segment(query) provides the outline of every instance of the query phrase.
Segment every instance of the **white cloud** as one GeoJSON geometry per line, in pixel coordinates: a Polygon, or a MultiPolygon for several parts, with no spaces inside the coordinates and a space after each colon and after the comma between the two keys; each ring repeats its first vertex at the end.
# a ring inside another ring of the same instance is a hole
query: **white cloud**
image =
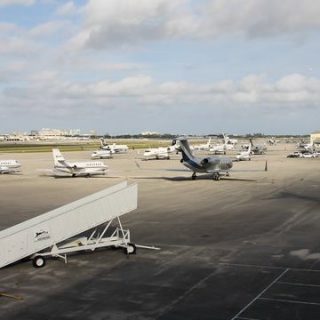
{"type": "Polygon", "coordinates": [[[5,33],[17,31],[19,29],[15,24],[9,23],[0,23],[0,35],[5,33]]]}
{"type": "Polygon", "coordinates": [[[10,38],[1,38],[0,36],[0,53],[3,54],[7,54],[24,55],[36,51],[38,46],[35,45],[29,41],[18,37],[10,38]]]}
{"type": "Polygon", "coordinates": [[[226,35],[240,35],[250,37],[259,37],[303,34],[311,30],[318,30],[320,26],[320,2],[312,0],[285,0],[281,1],[275,0],[206,0],[199,3],[185,0],[141,0],[133,2],[132,0],[89,0],[88,4],[83,7],[85,22],[82,28],[71,42],[75,48],[89,48],[100,49],[112,47],[116,45],[123,46],[129,46],[139,44],[145,41],[150,41],[172,39],[212,39],[226,35]]]}
{"type": "Polygon", "coordinates": [[[57,14],[63,16],[68,16],[73,15],[78,13],[78,9],[74,2],[72,1],[70,1],[58,7],[56,11],[57,14]]]}
{"type": "Polygon", "coordinates": [[[19,5],[29,6],[34,4],[35,2],[35,0],[0,0],[0,7],[2,6],[19,5]]]}
{"type": "MultiPolygon", "coordinates": [[[[34,100],[35,106],[39,98],[45,104],[49,100],[59,108],[61,101],[67,99],[75,109],[71,112],[77,112],[76,107],[79,100],[83,99],[90,100],[92,105],[97,105],[101,99],[113,100],[113,105],[122,104],[125,98],[132,105],[142,104],[160,107],[166,105],[176,106],[180,105],[185,107],[190,106],[213,107],[221,108],[221,105],[236,107],[249,106],[254,109],[261,108],[280,107],[293,108],[311,106],[320,107],[320,79],[308,77],[298,74],[287,75],[272,83],[267,81],[262,75],[250,75],[237,82],[229,80],[220,81],[216,83],[198,84],[187,82],[168,82],[158,83],[148,75],[140,75],[124,78],[118,81],[107,80],[87,83],[66,81],[61,79],[59,73],[48,70],[31,76],[28,81],[26,87],[14,88],[7,88],[2,95],[1,104],[5,106],[7,97],[19,98],[19,94],[23,99],[34,100]]],[[[48,112],[45,108],[42,112],[48,112]]]]}
{"type": "Polygon", "coordinates": [[[208,35],[222,35],[228,33],[240,33],[249,36],[259,37],[268,35],[289,34],[302,32],[312,29],[318,29],[320,26],[320,22],[318,18],[320,11],[320,2],[309,0],[302,1],[298,0],[284,0],[280,1],[274,0],[212,0],[207,2],[203,14],[208,35]]]}
{"type": "Polygon", "coordinates": [[[36,26],[29,30],[29,35],[33,37],[46,37],[55,33],[59,31],[61,31],[62,28],[66,26],[66,23],[62,21],[50,21],[36,26]]]}
{"type": "Polygon", "coordinates": [[[226,130],[226,123],[232,124],[230,129],[237,130],[242,127],[246,130],[271,130],[284,133],[289,130],[297,133],[301,130],[310,130],[310,122],[316,125],[316,116],[320,111],[320,79],[294,74],[285,76],[275,81],[269,81],[264,77],[257,75],[251,75],[238,81],[227,80],[211,83],[198,84],[184,81],[180,82],[169,81],[159,82],[147,75],[140,75],[124,78],[118,81],[110,80],[83,82],[66,80],[63,74],[48,69],[29,76],[22,81],[12,81],[10,87],[3,81],[0,92],[0,115],[4,119],[26,119],[19,125],[27,129],[45,126],[51,121],[57,126],[70,126],[70,118],[74,124],[77,120],[80,128],[88,126],[105,130],[107,122],[109,130],[115,130],[120,133],[125,131],[134,132],[136,128],[143,128],[145,121],[151,121],[159,130],[178,131],[193,130],[197,131],[210,130],[217,125],[226,130]],[[299,123],[290,123],[290,117],[294,117],[299,123]],[[247,118],[253,116],[255,120],[253,124],[247,118]],[[240,127],[235,127],[236,122],[240,127]]]}
{"type": "Polygon", "coordinates": [[[85,18],[85,23],[83,28],[73,40],[73,44],[77,47],[82,47],[86,46],[100,49],[116,44],[121,46],[134,45],[139,42],[148,40],[150,41],[160,39],[167,35],[172,36],[179,31],[180,25],[177,27],[177,20],[184,24],[188,17],[184,8],[185,0],[140,0],[137,2],[126,0],[111,0],[107,1],[99,0],[90,0],[83,10],[85,18]],[[169,21],[172,25],[167,25],[169,21]]]}

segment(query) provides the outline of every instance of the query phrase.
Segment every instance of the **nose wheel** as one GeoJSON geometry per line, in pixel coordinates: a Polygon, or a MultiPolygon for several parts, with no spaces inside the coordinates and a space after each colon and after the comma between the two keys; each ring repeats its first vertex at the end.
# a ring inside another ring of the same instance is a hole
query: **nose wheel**
{"type": "Polygon", "coordinates": [[[213,180],[217,180],[216,181],[220,180],[221,177],[220,177],[219,173],[214,173],[213,176],[213,180]]]}

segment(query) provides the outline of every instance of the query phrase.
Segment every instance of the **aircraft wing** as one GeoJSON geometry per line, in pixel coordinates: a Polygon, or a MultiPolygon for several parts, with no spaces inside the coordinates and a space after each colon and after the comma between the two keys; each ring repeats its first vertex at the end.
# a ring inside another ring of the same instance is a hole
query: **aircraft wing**
{"type": "Polygon", "coordinates": [[[11,173],[15,173],[20,172],[20,169],[16,168],[4,167],[0,167],[0,173],[2,174],[11,173]]]}
{"type": "Polygon", "coordinates": [[[213,169],[211,170],[206,170],[207,173],[219,173],[223,172],[221,173],[226,173],[234,170],[230,169],[226,170],[218,169],[213,169]]]}

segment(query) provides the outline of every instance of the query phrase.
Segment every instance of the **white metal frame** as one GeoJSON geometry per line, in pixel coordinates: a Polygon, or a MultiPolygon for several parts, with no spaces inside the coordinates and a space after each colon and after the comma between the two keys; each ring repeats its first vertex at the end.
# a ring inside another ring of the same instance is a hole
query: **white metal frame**
{"type": "Polygon", "coordinates": [[[110,236],[104,238],[104,236],[115,219],[110,220],[104,227],[100,235],[98,232],[98,228],[102,226],[97,226],[93,231],[89,237],[72,237],[68,243],[64,241],[61,245],[55,244],[52,246],[50,251],[40,252],[33,254],[29,259],[35,259],[38,257],[43,257],[43,258],[51,256],[52,257],[61,258],[66,263],[68,262],[67,258],[67,254],[83,251],[89,250],[94,251],[98,248],[109,247],[113,247],[117,248],[120,247],[126,249],[127,255],[135,253],[137,247],[144,249],[159,250],[161,249],[153,246],[136,245],[130,242],[130,230],[123,228],[121,221],[118,216],[117,219],[118,225],[110,236]],[[95,237],[96,233],[98,235],[95,237]]]}
{"type": "Polygon", "coordinates": [[[114,246],[123,248],[127,254],[135,253],[136,247],[156,249],[152,247],[138,246],[130,243],[130,234],[129,230],[124,230],[119,217],[137,208],[137,197],[138,191],[137,184],[133,184],[128,186],[126,181],[53,210],[4,230],[0,232],[0,268],[27,257],[34,259],[33,263],[35,267],[41,267],[45,265],[45,258],[50,256],[62,258],[67,263],[67,254],[87,250],[93,251],[98,248],[114,246]],[[113,221],[118,222],[118,226],[114,231],[109,228],[113,221]],[[86,232],[91,232],[90,237],[85,237],[86,232]]]}
{"type": "Polygon", "coordinates": [[[67,254],[75,252],[83,251],[88,250],[94,251],[98,248],[107,247],[119,247],[126,248],[128,253],[129,253],[128,247],[131,246],[136,247],[132,244],[130,244],[130,231],[123,229],[119,216],[115,219],[117,219],[119,226],[113,232],[109,237],[103,237],[108,230],[112,223],[114,219],[109,221],[104,227],[100,235],[97,233],[99,226],[96,227],[88,238],[86,237],[76,237],[70,238],[69,242],[64,241],[62,245],[56,244],[52,246],[50,251],[40,252],[35,254],[31,256],[31,260],[39,256],[44,257],[52,256],[53,257],[57,257],[63,259],[66,264],[67,262],[67,254]]]}

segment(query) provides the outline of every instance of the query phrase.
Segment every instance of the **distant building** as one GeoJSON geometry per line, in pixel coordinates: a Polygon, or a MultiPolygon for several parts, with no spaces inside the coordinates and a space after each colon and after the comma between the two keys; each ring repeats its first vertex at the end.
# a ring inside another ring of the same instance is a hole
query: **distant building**
{"type": "Polygon", "coordinates": [[[145,131],[146,132],[142,132],[141,135],[144,136],[149,136],[158,135],[161,133],[157,132],[145,131]]]}
{"type": "Polygon", "coordinates": [[[310,138],[314,143],[319,144],[320,144],[320,131],[314,131],[316,132],[312,132],[310,135],[310,138]]]}
{"type": "MultiPolygon", "coordinates": [[[[69,136],[67,137],[74,136],[79,136],[80,134],[80,129],[57,129],[45,128],[41,128],[43,129],[39,130],[38,134],[42,139],[42,137],[53,138],[57,138],[64,137],[69,136]]],[[[33,131],[35,131],[34,129],[33,131]]]]}

